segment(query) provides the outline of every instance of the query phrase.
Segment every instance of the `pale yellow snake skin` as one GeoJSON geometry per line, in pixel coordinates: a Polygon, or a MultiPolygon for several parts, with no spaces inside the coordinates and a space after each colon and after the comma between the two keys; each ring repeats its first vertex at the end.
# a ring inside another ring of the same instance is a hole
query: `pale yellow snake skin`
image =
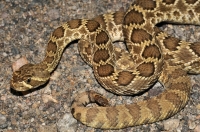
{"type": "Polygon", "coordinates": [[[13,72],[13,77],[11,81],[11,87],[18,91],[26,91],[35,88],[44,84],[49,80],[50,74],[56,67],[61,57],[64,48],[74,40],[79,40],[79,48],[82,58],[93,68],[95,76],[99,83],[106,89],[114,93],[121,95],[130,95],[143,91],[159,80],[167,90],[155,97],[133,104],[126,105],[108,106],[108,100],[93,91],[85,92],[76,97],[72,104],[72,113],[75,118],[84,124],[92,127],[106,129],[117,129],[144,124],[151,123],[171,117],[183,108],[186,104],[189,98],[191,87],[190,79],[187,75],[187,73],[199,74],[200,70],[200,43],[188,43],[172,37],[163,32],[156,27],[156,23],[165,22],[200,25],[200,0],[136,0],[125,13],[120,11],[99,16],[91,20],[82,19],[72,20],[58,27],[52,34],[48,43],[44,60],[38,64],[27,64],[23,66],[17,71],[13,72]],[[115,41],[126,41],[128,51],[116,47],[111,43],[115,41]],[[88,103],[95,102],[102,106],[94,107],[85,107],[88,103]]]}

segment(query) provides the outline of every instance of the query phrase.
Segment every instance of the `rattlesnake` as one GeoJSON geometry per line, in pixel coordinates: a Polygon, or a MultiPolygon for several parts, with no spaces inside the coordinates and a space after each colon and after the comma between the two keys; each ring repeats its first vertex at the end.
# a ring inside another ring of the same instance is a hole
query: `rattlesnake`
{"type": "Polygon", "coordinates": [[[118,129],[126,127],[150,123],[165,119],[172,116],[182,109],[186,104],[190,94],[191,84],[187,73],[192,73],[199,74],[200,58],[200,43],[188,43],[168,35],[156,27],[155,25],[163,21],[175,23],[200,25],[200,0],[136,0],[126,12],[118,11],[119,12],[105,14],[97,17],[92,20],[82,19],[72,20],[57,28],[52,34],[48,43],[44,60],[38,64],[27,64],[23,66],[18,70],[14,72],[11,81],[11,87],[18,91],[24,91],[32,89],[44,84],[49,80],[50,74],[56,67],[61,57],[64,48],[73,41],[78,39],[79,43],[78,47],[82,58],[93,68],[95,76],[100,84],[108,90],[119,95],[131,95],[143,91],[148,88],[158,80],[167,88],[164,92],[157,96],[144,101],[138,102],[134,104],[126,105],[108,106],[108,100],[94,91],[89,91],[82,93],[76,97],[72,104],[72,113],[75,118],[85,124],[96,128],[109,129],[118,129]],[[116,47],[111,43],[115,41],[126,41],[128,51],[116,47]],[[88,103],[95,102],[103,106],[93,107],[85,107],[88,103]]]}

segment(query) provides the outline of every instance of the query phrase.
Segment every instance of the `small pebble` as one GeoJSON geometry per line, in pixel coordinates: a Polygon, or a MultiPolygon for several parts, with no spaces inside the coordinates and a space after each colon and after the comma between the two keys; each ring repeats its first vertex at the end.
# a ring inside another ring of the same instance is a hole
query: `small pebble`
{"type": "Polygon", "coordinates": [[[59,120],[57,124],[58,126],[58,130],[61,132],[75,132],[77,128],[77,120],[73,118],[72,114],[70,113],[66,113],[63,117],[63,118],[59,120]]]}
{"type": "MultiPolygon", "coordinates": [[[[42,125],[36,130],[39,132],[57,132],[56,124],[52,124],[54,125],[45,126],[47,125],[42,125]]],[[[64,131],[63,130],[63,132],[64,132],[64,131]]]]}
{"type": "MultiPolygon", "coordinates": [[[[92,18],[100,14],[118,10],[122,7],[126,10],[131,4],[133,0],[69,0],[0,0],[0,35],[1,33],[0,42],[0,115],[0,132],[32,132],[36,131],[41,132],[63,132],[67,131],[71,132],[75,131],[80,132],[84,132],[103,131],[103,130],[91,128],[76,121],[70,112],[70,107],[75,95],[88,90],[95,90],[107,97],[111,105],[112,105],[136,102],[144,99],[144,97],[153,96],[161,93],[160,89],[149,91],[140,96],[117,96],[114,94],[109,92],[99,85],[93,74],[93,70],[83,61],[79,55],[76,42],[74,42],[67,47],[64,52],[57,68],[48,83],[37,89],[26,92],[16,92],[10,88],[10,81],[13,72],[11,68],[13,62],[22,57],[26,57],[28,61],[33,64],[40,63],[45,56],[45,50],[50,36],[53,31],[62,24],[72,19],[92,18]]],[[[191,91],[192,98],[189,101],[188,105],[182,110],[185,112],[180,112],[176,114],[181,120],[179,123],[178,128],[170,126],[165,127],[170,132],[178,132],[199,131],[200,105],[199,107],[200,91],[200,78],[196,78],[196,80],[192,79],[192,82],[196,88],[191,91]],[[184,117],[188,117],[189,119],[184,119],[184,117]],[[187,121],[191,119],[191,123],[187,121]]],[[[169,34],[176,37],[186,39],[187,41],[200,42],[200,26],[190,26],[186,25],[182,26],[176,26],[168,24],[164,24],[161,28],[169,34]]],[[[164,130],[164,125],[164,121],[159,122],[161,127],[155,127],[156,123],[143,125],[120,130],[118,131],[130,131],[159,132],[164,130]]],[[[124,43],[121,43],[120,48],[124,47],[124,43]]]]}
{"type": "Polygon", "coordinates": [[[188,121],[189,129],[193,130],[196,126],[195,122],[191,120],[188,121]]]}
{"type": "Polygon", "coordinates": [[[168,119],[164,121],[164,129],[168,131],[173,130],[177,130],[175,129],[179,126],[180,120],[178,119],[168,119]]]}
{"type": "Polygon", "coordinates": [[[6,117],[4,115],[0,114],[0,128],[3,129],[7,127],[8,126],[6,117]]]}
{"type": "Polygon", "coordinates": [[[198,124],[194,130],[194,132],[200,132],[200,124],[198,124]]]}

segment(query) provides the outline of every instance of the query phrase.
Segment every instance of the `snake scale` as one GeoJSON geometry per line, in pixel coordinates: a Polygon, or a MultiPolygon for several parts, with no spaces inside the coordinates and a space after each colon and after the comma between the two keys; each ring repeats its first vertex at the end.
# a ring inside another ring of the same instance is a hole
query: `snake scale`
{"type": "Polygon", "coordinates": [[[82,57],[93,69],[96,78],[101,85],[107,90],[119,95],[132,95],[144,91],[158,81],[166,88],[164,92],[155,97],[132,104],[125,104],[113,106],[109,106],[107,99],[94,91],[83,92],[76,97],[72,104],[71,111],[74,117],[82,123],[92,127],[104,129],[117,129],[144,124],[151,123],[169,118],[181,110],[186,105],[190,95],[191,85],[190,79],[187,74],[200,74],[200,42],[189,43],[170,36],[156,27],[156,24],[163,22],[200,25],[200,0],[136,0],[129,8],[126,12],[120,11],[101,15],[91,20],[83,19],[70,20],[59,27],[52,33],[47,45],[46,54],[44,59],[41,63],[35,64],[27,64],[23,66],[18,70],[13,72],[13,76],[11,80],[11,87],[17,91],[25,91],[33,89],[46,83],[49,79],[52,72],[56,67],[66,46],[75,40],[79,40],[78,45],[79,50],[82,57]],[[126,42],[127,50],[118,48],[112,44],[116,41],[121,41],[126,42]],[[93,102],[99,104],[99,106],[91,107],[86,107],[86,105],[93,102]]]}

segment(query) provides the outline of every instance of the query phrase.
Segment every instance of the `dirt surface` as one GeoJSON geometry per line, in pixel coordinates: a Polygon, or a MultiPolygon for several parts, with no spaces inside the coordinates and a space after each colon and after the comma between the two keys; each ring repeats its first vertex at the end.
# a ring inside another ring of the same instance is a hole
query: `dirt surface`
{"type": "MultiPolygon", "coordinates": [[[[108,132],[117,131],[122,132],[126,131],[143,132],[159,132],[163,131],[174,132],[196,132],[200,131],[200,76],[191,76],[191,78],[193,89],[191,92],[191,98],[186,107],[180,112],[169,119],[152,124],[144,125],[118,130],[104,130],[96,129],[83,125],[72,117],[70,110],[71,103],[74,97],[79,93],[88,90],[94,90],[109,98],[112,105],[127,103],[132,103],[153,96],[162,91],[162,87],[158,84],[152,89],[140,96],[117,96],[103,89],[94,78],[92,70],[81,58],[78,52],[76,42],[67,47],[57,68],[54,72],[51,79],[47,85],[37,90],[27,94],[18,93],[10,89],[10,79],[12,75],[12,63],[24,56],[30,63],[38,63],[43,59],[47,41],[51,33],[57,27],[63,23],[72,19],[91,18],[104,13],[118,10],[122,7],[126,10],[133,1],[129,0],[16,0],[1,0],[0,3],[0,60],[0,132],[74,132],[99,132],[103,131],[108,132]]],[[[160,28],[170,34],[181,39],[194,42],[196,41],[200,41],[200,26],[192,26],[164,25],[160,28]]]]}

